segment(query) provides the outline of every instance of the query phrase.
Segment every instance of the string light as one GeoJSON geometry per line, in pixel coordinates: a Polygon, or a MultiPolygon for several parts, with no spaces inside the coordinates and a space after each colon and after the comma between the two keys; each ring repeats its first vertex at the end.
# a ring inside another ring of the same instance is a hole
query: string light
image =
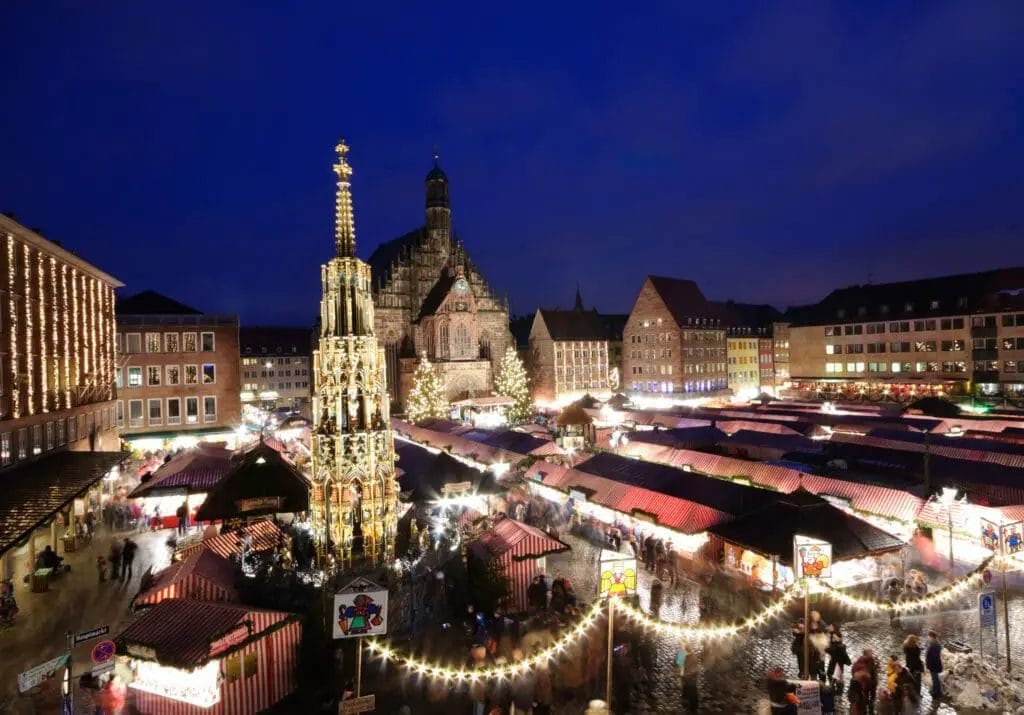
{"type": "Polygon", "coordinates": [[[81,384],[81,368],[80,337],[81,333],[80,322],[80,314],[78,294],[78,276],[77,269],[71,268],[71,274],[72,300],[71,305],[73,314],[72,319],[74,330],[72,331],[73,339],[73,349],[72,353],[74,364],[74,380],[73,385],[78,388],[81,384]]]}
{"type": "Polygon", "coordinates": [[[68,264],[61,263],[61,313],[66,317],[62,322],[63,334],[62,344],[63,358],[63,379],[65,398],[65,408],[69,410],[72,406],[71,397],[69,329],[69,322],[66,318],[68,314],[68,264]]]}
{"type": "Polygon", "coordinates": [[[40,409],[43,414],[48,412],[48,394],[49,389],[47,355],[47,329],[46,322],[47,314],[45,304],[45,278],[44,259],[41,251],[36,252],[36,269],[39,323],[40,385],[40,409]]]}
{"type": "Polygon", "coordinates": [[[19,324],[17,312],[15,242],[12,235],[7,235],[8,283],[9,316],[10,336],[11,393],[11,408],[12,418],[16,419],[20,417],[19,386],[18,332],[19,324]]]}
{"type": "Polygon", "coordinates": [[[34,393],[33,357],[32,353],[33,335],[33,324],[31,306],[31,285],[30,250],[27,244],[23,244],[23,255],[24,303],[25,325],[25,346],[27,379],[26,384],[26,410],[28,415],[35,415],[34,393]]]}
{"type": "Polygon", "coordinates": [[[481,680],[502,680],[524,674],[533,668],[553,661],[565,653],[570,646],[584,637],[600,617],[604,610],[603,603],[597,601],[575,626],[567,631],[554,643],[540,651],[517,662],[480,669],[452,668],[412,656],[401,654],[389,647],[376,641],[369,641],[366,645],[371,652],[385,661],[397,661],[412,673],[435,679],[441,679],[447,682],[477,682],[481,680]]]}
{"type": "Polygon", "coordinates": [[[961,597],[983,579],[983,573],[993,560],[991,556],[984,561],[974,570],[960,579],[942,588],[919,599],[894,602],[882,601],[849,595],[827,584],[821,584],[821,592],[840,603],[854,609],[872,612],[893,612],[898,614],[929,609],[961,597]]]}
{"type": "Polygon", "coordinates": [[[58,297],[56,260],[52,255],[49,259],[49,276],[51,321],[50,319],[51,335],[51,343],[52,351],[50,368],[52,373],[53,406],[55,410],[60,410],[60,365],[58,355],[59,338],[58,325],[58,297]]]}
{"type": "Polygon", "coordinates": [[[654,618],[634,606],[624,602],[616,605],[616,612],[624,614],[635,623],[662,636],[698,640],[715,640],[738,635],[748,630],[756,630],[783,613],[799,590],[792,586],[784,592],[782,597],[760,612],[739,623],[723,625],[700,624],[694,625],[666,622],[654,618]]]}

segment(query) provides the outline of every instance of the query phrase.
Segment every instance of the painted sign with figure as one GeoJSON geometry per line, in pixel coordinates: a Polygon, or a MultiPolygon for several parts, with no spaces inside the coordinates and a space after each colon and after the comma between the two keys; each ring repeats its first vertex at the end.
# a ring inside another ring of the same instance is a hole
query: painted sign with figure
{"type": "Polygon", "coordinates": [[[334,630],[333,635],[334,639],[365,636],[379,636],[387,634],[388,590],[366,579],[361,578],[355,580],[334,595],[334,630]]]}
{"type": "Polygon", "coordinates": [[[615,552],[603,550],[600,558],[599,577],[599,598],[610,597],[619,597],[635,595],[637,591],[637,565],[636,558],[615,552]]]}
{"type": "Polygon", "coordinates": [[[1004,550],[1007,555],[1013,555],[1024,551],[1024,536],[1021,535],[1024,533],[1024,522],[1020,521],[1005,525],[1000,528],[1004,550]]]}
{"type": "Polygon", "coordinates": [[[820,685],[818,681],[793,681],[796,688],[795,694],[798,700],[797,711],[797,715],[821,715],[822,711],[822,706],[820,694],[820,685]]]}
{"type": "Polygon", "coordinates": [[[827,542],[804,536],[798,535],[794,537],[794,564],[795,578],[800,579],[804,578],[825,579],[831,578],[832,556],[832,545],[827,542]]]}
{"type": "Polygon", "coordinates": [[[1000,530],[994,523],[981,518],[981,536],[984,547],[996,552],[1000,551],[1000,530]]]}

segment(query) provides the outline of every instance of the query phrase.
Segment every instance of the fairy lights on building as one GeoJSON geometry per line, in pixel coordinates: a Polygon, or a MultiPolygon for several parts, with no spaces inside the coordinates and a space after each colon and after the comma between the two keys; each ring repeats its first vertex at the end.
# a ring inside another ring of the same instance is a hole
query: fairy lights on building
{"type": "Polygon", "coordinates": [[[34,395],[34,365],[33,348],[35,339],[33,325],[31,292],[31,272],[30,249],[28,245],[23,244],[23,268],[24,294],[25,342],[26,386],[26,411],[29,416],[35,414],[34,395]]]}
{"type": "Polygon", "coordinates": [[[49,410],[48,400],[49,384],[49,372],[47,344],[47,312],[45,302],[45,263],[41,252],[36,253],[36,269],[38,298],[40,363],[39,377],[40,383],[40,411],[46,414],[49,410]]]}

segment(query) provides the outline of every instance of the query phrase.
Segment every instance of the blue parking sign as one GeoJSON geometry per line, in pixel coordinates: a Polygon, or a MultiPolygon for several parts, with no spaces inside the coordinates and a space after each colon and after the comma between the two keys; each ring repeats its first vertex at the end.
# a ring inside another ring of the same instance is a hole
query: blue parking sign
{"type": "Polygon", "coordinates": [[[995,592],[988,591],[979,594],[978,599],[979,621],[980,627],[995,627],[997,623],[996,604],[995,592]]]}

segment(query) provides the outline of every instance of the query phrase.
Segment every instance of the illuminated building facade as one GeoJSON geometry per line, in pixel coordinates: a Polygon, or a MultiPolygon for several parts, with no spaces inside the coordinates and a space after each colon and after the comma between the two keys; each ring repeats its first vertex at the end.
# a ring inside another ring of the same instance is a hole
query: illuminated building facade
{"type": "Polygon", "coordinates": [[[1011,268],[889,284],[853,286],[834,291],[818,304],[791,310],[790,351],[793,388],[798,394],[833,393],[879,398],[951,393],[1024,397],[1024,268],[1011,268]]]}
{"type": "Polygon", "coordinates": [[[379,246],[368,259],[374,276],[373,297],[376,310],[374,327],[386,350],[387,380],[392,400],[401,408],[413,386],[413,376],[420,357],[425,353],[441,376],[449,399],[453,401],[491,394],[494,375],[507,347],[512,345],[507,302],[495,293],[478,270],[453,232],[448,178],[440,168],[435,157],[435,164],[426,177],[426,219],[423,227],[379,246]]]}
{"type": "Polygon", "coordinates": [[[751,304],[724,301],[713,304],[726,330],[727,342],[728,386],[733,396],[747,399],[756,397],[760,391],[774,389],[774,366],[772,358],[773,336],[781,318],[780,312],[768,304],[751,304]],[[767,342],[768,356],[766,361],[760,346],[761,341],[767,342]]]}
{"type": "Polygon", "coordinates": [[[338,144],[334,170],[337,176],[336,221],[336,254],[322,269],[319,345],[313,356],[313,381],[312,490],[310,502],[314,532],[323,556],[328,553],[345,565],[363,559],[378,563],[393,557],[397,518],[397,490],[394,447],[389,418],[389,400],[384,352],[375,335],[371,266],[356,257],[354,219],[350,189],[351,168],[347,161],[348,147],[343,141],[338,144]]]}
{"type": "Polygon", "coordinates": [[[311,415],[312,380],[311,375],[314,330],[304,327],[287,327],[241,326],[240,331],[241,375],[241,397],[243,404],[253,404],[265,409],[286,408],[294,411],[309,419],[311,415]]]}

